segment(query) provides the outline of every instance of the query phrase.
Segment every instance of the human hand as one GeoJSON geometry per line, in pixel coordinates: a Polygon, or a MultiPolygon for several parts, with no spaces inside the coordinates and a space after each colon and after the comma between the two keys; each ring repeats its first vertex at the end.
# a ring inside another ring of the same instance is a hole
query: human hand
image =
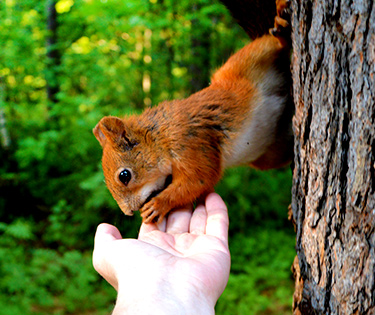
{"type": "Polygon", "coordinates": [[[230,255],[228,247],[228,218],[226,206],[218,194],[213,193],[208,195],[204,205],[199,205],[193,213],[191,208],[171,212],[167,218],[159,225],[153,224],[142,224],[138,239],[122,239],[120,232],[114,226],[107,224],[100,224],[96,232],[93,259],[94,268],[118,291],[118,296],[114,314],[119,314],[123,312],[141,314],[156,314],[160,311],[164,314],[214,314],[214,307],[228,280],[230,267],[230,255]]]}

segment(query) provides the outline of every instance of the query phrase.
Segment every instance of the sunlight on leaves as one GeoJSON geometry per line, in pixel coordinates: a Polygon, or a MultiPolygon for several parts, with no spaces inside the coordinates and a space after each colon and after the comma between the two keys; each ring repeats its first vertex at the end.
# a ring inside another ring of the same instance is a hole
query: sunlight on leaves
{"type": "Polygon", "coordinates": [[[10,87],[15,87],[17,84],[16,78],[13,76],[11,75],[7,77],[7,83],[8,83],[10,87]]]}
{"type": "Polygon", "coordinates": [[[55,7],[57,12],[58,13],[60,14],[69,12],[71,8],[74,4],[74,1],[72,0],[61,0],[57,2],[55,7]]]}
{"type": "Polygon", "coordinates": [[[2,68],[4,69],[0,69],[0,76],[4,76],[9,74],[10,73],[10,69],[8,68],[2,68]]]}
{"type": "Polygon", "coordinates": [[[7,7],[11,7],[14,6],[16,1],[14,0],[6,0],[6,5],[7,7]]]}
{"type": "Polygon", "coordinates": [[[90,53],[92,49],[92,45],[89,38],[87,36],[83,36],[74,43],[72,45],[72,50],[77,54],[86,54],[90,53]]]}
{"type": "Polygon", "coordinates": [[[176,67],[172,69],[172,73],[174,76],[179,78],[184,76],[187,72],[187,68],[185,67],[176,67]]]}
{"type": "Polygon", "coordinates": [[[23,14],[21,24],[22,26],[33,25],[31,24],[35,23],[35,18],[36,18],[38,14],[36,10],[31,10],[26,12],[23,14]]]}

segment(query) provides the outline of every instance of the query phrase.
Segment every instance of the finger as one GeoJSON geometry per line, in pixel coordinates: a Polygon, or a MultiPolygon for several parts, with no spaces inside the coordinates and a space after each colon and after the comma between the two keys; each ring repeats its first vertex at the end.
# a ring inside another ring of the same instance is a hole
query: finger
{"type": "Polygon", "coordinates": [[[98,226],[95,236],[94,243],[94,248],[92,260],[94,269],[100,274],[117,290],[118,286],[116,278],[110,270],[111,270],[108,266],[107,255],[106,250],[111,247],[109,246],[111,242],[122,239],[122,237],[118,229],[112,225],[103,223],[98,226]]]}
{"type": "Polygon", "coordinates": [[[94,268],[100,273],[99,269],[100,269],[104,258],[104,254],[105,250],[109,247],[108,244],[116,240],[123,239],[119,231],[116,227],[105,223],[101,223],[97,228],[94,240],[93,260],[94,268]]]}
{"type": "Polygon", "coordinates": [[[165,216],[164,216],[162,221],[161,222],[157,222],[156,225],[158,230],[162,232],[165,232],[166,230],[167,221],[167,217],[165,216]]]}
{"type": "Polygon", "coordinates": [[[159,223],[153,223],[155,222],[149,223],[142,223],[139,233],[138,238],[141,239],[147,234],[153,231],[158,231],[165,232],[166,230],[166,217],[164,217],[162,221],[159,223]]]}
{"type": "Polygon", "coordinates": [[[190,222],[192,215],[192,205],[190,205],[185,208],[181,209],[177,209],[170,212],[167,219],[166,232],[172,234],[180,234],[185,233],[189,231],[190,222]]]}
{"type": "Polygon", "coordinates": [[[199,204],[194,211],[190,222],[190,230],[189,228],[190,233],[194,234],[198,234],[198,235],[206,233],[207,215],[206,209],[203,204],[199,204]]]}
{"type": "Polygon", "coordinates": [[[207,221],[206,230],[206,234],[217,237],[226,242],[228,241],[228,236],[229,220],[228,215],[227,208],[225,204],[219,195],[215,193],[212,193],[207,196],[206,201],[207,221]]]}
{"type": "Polygon", "coordinates": [[[155,223],[142,223],[140,228],[138,238],[142,238],[145,235],[153,231],[159,230],[158,225],[155,223]]]}
{"type": "Polygon", "coordinates": [[[115,226],[105,223],[101,223],[97,228],[95,236],[94,243],[96,245],[119,239],[122,239],[121,233],[119,231],[115,226]]]}

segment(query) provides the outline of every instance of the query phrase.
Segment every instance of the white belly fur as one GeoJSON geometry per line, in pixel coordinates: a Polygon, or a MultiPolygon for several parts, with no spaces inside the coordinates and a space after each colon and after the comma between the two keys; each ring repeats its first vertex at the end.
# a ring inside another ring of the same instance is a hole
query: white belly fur
{"type": "MultiPolygon", "coordinates": [[[[269,80],[263,81],[261,85],[257,86],[258,91],[261,93],[250,101],[254,104],[258,104],[249,112],[248,116],[245,120],[244,124],[239,133],[239,135],[228,148],[224,148],[223,164],[224,168],[251,163],[261,156],[265,152],[267,148],[274,140],[279,119],[283,112],[285,107],[287,97],[271,93],[278,90],[278,85],[282,79],[280,75],[271,69],[266,76],[269,80]]],[[[251,108],[251,103],[248,107],[251,108]]]]}

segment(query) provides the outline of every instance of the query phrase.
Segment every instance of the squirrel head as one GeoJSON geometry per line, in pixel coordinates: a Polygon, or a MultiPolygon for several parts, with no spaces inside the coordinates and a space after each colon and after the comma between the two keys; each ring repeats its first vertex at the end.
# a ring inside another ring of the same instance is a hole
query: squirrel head
{"type": "Polygon", "coordinates": [[[168,186],[172,178],[172,166],[170,162],[157,152],[154,139],[149,135],[147,128],[143,128],[132,121],[132,116],[127,119],[122,119],[112,116],[108,116],[101,119],[92,131],[103,148],[102,165],[106,183],[109,190],[123,212],[127,215],[133,215],[133,212],[139,210],[149,201],[168,186]]]}

